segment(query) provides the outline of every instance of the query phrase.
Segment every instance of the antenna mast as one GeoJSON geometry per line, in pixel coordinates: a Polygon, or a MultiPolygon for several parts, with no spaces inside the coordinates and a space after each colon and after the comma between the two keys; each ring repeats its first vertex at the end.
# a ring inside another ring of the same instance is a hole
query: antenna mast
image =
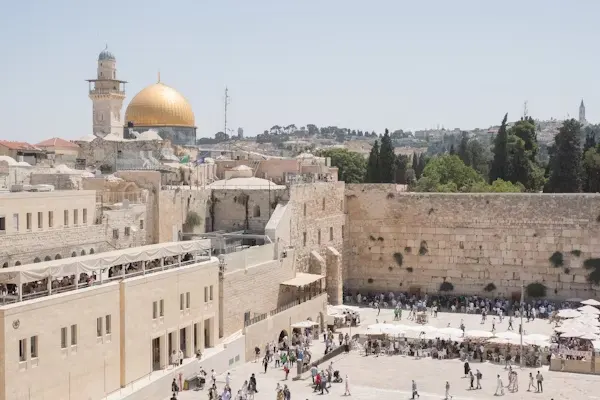
{"type": "Polygon", "coordinates": [[[524,103],[524,106],[523,119],[526,119],[528,116],[528,102],[527,99],[524,103]]]}
{"type": "MultiPolygon", "coordinates": [[[[227,136],[227,116],[228,106],[230,103],[230,98],[228,94],[228,89],[226,86],[225,90],[224,105],[224,132],[227,136]]],[[[230,147],[228,144],[228,148],[230,147]]]]}

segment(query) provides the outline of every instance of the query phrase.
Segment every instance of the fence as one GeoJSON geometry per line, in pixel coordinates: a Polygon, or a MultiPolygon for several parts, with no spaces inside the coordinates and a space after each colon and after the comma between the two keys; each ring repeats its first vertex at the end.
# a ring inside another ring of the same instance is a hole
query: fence
{"type": "Polygon", "coordinates": [[[308,296],[303,298],[281,306],[266,313],[260,314],[256,316],[251,319],[245,321],[245,327],[252,325],[265,319],[268,317],[271,317],[298,305],[313,299],[326,292],[324,289],[323,291],[319,291],[315,292],[312,296],[308,296]]]}
{"type": "Polygon", "coordinates": [[[109,204],[122,203],[126,200],[133,204],[146,204],[148,199],[148,193],[145,191],[123,192],[107,192],[97,192],[96,197],[96,202],[99,203],[109,204]]]}

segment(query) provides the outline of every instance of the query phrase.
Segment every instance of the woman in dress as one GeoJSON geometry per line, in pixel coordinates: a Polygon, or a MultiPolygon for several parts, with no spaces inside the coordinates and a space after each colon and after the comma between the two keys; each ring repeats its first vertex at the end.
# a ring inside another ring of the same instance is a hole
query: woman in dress
{"type": "Polygon", "coordinates": [[[349,385],[349,381],[347,373],[345,376],[345,391],[344,395],[346,396],[350,396],[351,395],[349,385]]]}

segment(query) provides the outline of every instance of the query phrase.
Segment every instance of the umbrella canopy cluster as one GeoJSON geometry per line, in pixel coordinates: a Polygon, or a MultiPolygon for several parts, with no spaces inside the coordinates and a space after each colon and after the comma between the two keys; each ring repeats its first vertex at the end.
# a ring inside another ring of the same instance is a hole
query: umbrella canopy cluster
{"type": "Polygon", "coordinates": [[[581,302],[583,305],[576,310],[572,309],[565,309],[561,310],[557,313],[558,317],[565,319],[555,330],[563,338],[575,338],[591,340],[593,341],[600,340],[600,323],[599,319],[600,313],[600,309],[595,307],[600,306],[600,301],[593,299],[589,299],[581,302]]]}

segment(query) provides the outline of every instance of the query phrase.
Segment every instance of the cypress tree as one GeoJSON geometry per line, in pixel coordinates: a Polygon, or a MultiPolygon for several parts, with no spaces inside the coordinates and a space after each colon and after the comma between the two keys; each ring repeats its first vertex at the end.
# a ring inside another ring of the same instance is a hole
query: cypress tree
{"type": "Polygon", "coordinates": [[[367,183],[381,183],[380,177],[379,166],[379,145],[377,139],[371,149],[367,163],[366,180],[367,183]]]}
{"type": "Polygon", "coordinates": [[[381,146],[379,152],[379,173],[380,179],[382,183],[395,183],[395,173],[396,167],[395,163],[396,159],[392,142],[390,137],[388,129],[386,129],[381,141],[381,146]]]}
{"type": "Polygon", "coordinates": [[[508,154],[508,135],[506,127],[507,123],[507,114],[505,114],[498,132],[494,140],[494,145],[492,150],[493,154],[493,159],[491,163],[489,176],[490,180],[490,183],[498,179],[507,180],[509,163],[508,154]]]}
{"type": "Polygon", "coordinates": [[[581,191],[581,160],[582,158],[580,140],[580,124],[575,119],[571,119],[564,122],[555,138],[555,142],[550,163],[550,173],[548,182],[544,191],[558,193],[576,193],[581,191]]]}

